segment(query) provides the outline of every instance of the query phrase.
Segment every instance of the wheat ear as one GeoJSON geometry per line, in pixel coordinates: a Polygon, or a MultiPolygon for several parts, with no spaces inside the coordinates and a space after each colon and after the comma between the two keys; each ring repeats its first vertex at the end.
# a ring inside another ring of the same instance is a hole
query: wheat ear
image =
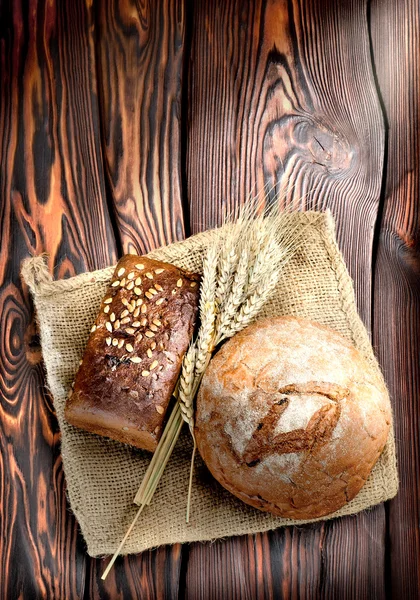
{"type": "Polygon", "coordinates": [[[215,298],[216,284],[217,266],[219,250],[218,244],[214,244],[209,247],[206,255],[203,261],[203,271],[200,295],[199,311],[200,313],[200,327],[196,343],[197,350],[195,366],[195,376],[200,375],[205,367],[208,353],[212,351],[216,314],[216,305],[215,298]]]}
{"type": "Polygon", "coordinates": [[[195,344],[190,344],[189,348],[183,359],[181,375],[179,379],[179,386],[178,390],[180,406],[182,414],[182,418],[189,424],[191,431],[193,428],[193,408],[192,404],[193,400],[192,392],[194,379],[194,372],[197,350],[195,344]]]}

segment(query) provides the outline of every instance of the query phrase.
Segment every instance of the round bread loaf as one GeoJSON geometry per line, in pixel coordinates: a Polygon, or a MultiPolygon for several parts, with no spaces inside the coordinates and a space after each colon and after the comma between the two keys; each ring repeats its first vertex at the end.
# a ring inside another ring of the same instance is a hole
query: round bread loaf
{"type": "Polygon", "coordinates": [[[195,433],[200,454],[214,477],[227,489],[246,503],[279,516],[300,519],[315,518],[334,512],[355,496],[363,485],[386,444],[391,418],[389,399],[381,377],[352,345],[335,331],[299,318],[280,317],[260,320],[236,335],[223,346],[212,360],[205,374],[198,394],[195,433]]]}

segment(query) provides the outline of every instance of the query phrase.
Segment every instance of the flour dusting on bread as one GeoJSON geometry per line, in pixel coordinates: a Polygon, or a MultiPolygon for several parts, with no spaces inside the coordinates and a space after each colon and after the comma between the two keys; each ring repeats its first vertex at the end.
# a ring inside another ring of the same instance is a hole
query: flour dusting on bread
{"type": "Polygon", "coordinates": [[[245,502],[278,515],[294,518],[312,518],[333,512],[354,497],[368,476],[386,442],[390,421],[389,403],[382,382],[355,348],[337,333],[323,326],[299,318],[278,317],[258,321],[227,342],[212,360],[203,379],[197,400],[196,435],[199,450],[208,467],[219,482],[245,502]]]}

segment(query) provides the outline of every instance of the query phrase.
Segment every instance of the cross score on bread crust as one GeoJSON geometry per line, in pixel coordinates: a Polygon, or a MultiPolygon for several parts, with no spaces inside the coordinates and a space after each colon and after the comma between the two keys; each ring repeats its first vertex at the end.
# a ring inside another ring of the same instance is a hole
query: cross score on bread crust
{"type": "MultiPolygon", "coordinates": [[[[324,444],[329,440],[340,417],[340,401],[349,395],[349,390],[340,386],[325,382],[309,382],[305,384],[294,384],[283,387],[273,394],[274,402],[267,414],[259,423],[245,449],[241,458],[250,467],[257,465],[266,456],[274,452],[287,453],[310,451],[315,447],[324,444]],[[304,402],[306,397],[312,397],[316,395],[323,404],[319,409],[314,412],[305,428],[297,428],[291,431],[276,433],[279,421],[292,402],[304,402]]],[[[266,398],[266,393],[261,390],[256,390],[250,398],[250,402],[260,402],[266,398]]]]}

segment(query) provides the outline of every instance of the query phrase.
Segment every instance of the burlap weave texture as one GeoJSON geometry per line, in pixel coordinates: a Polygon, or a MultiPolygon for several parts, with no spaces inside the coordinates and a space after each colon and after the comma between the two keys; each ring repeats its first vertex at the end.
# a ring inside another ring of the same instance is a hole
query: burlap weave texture
{"type": "MultiPolygon", "coordinates": [[[[48,385],[51,390],[62,436],[62,455],[70,505],[78,520],[90,555],[97,556],[113,553],[137,510],[133,500],[149,461],[151,454],[72,428],[64,419],[65,400],[87,340],[90,328],[99,308],[101,299],[113,272],[113,267],[55,282],[50,279],[42,256],[26,260],[22,268],[22,273],[32,292],[39,322],[48,385]]],[[[180,439],[151,505],[144,512],[125,547],[124,553],[134,553],[164,544],[211,539],[270,530],[281,526],[308,522],[278,518],[249,507],[238,500],[212,479],[200,459],[196,461],[190,525],[185,524],[189,466],[192,445],[186,430],[180,439]]],[[[357,313],[352,283],[335,241],[334,224],[330,214],[310,212],[284,215],[283,227],[298,225],[304,229],[304,242],[287,266],[272,298],[263,309],[261,316],[290,315],[304,317],[333,328],[352,341],[374,368],[379,369],[366,331],[357,313]]],[[[398,487],[394,437],[392,428],[385,449],[363,488],[353,500],[337,512],[323,519],[356,513],[395,496],[398,487]]],[[[202,253],[211,238],[220,234],[220,230],[213,230],[152,252],[148,255],[199,273],[201,267],[202,253]]]]}

